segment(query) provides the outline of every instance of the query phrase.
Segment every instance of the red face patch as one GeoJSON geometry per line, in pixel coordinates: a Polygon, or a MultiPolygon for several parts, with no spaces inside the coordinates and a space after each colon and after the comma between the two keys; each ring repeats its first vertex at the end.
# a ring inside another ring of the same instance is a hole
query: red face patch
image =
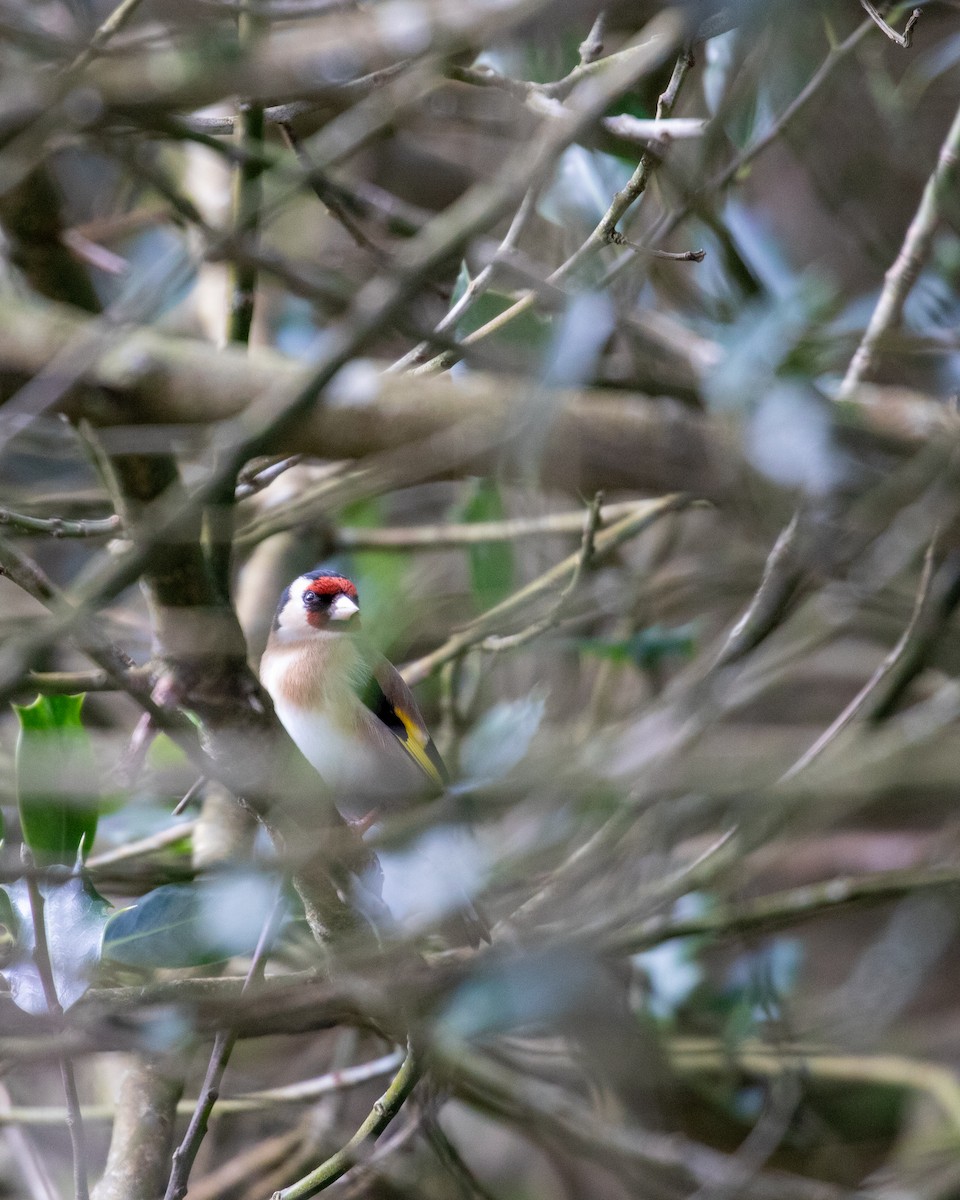
{"type": "Polygon", "coordinates": [[[355,600],[358,594],[355,585],[347,578],[340,576],[323,576],[306,584],[305,590],[320,595],[336,595],[342,593],[355,600]]]}

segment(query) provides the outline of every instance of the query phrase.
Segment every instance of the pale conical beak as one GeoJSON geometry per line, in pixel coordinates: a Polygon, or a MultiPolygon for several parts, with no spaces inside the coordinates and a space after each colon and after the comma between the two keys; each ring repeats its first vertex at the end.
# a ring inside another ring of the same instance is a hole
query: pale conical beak
{"type": "Polygon", "coordinates": [[[334,600],[329,611],[329,620],[347,621],[359,612],[359,606],[345,594],[339,594],[334,600]]]}

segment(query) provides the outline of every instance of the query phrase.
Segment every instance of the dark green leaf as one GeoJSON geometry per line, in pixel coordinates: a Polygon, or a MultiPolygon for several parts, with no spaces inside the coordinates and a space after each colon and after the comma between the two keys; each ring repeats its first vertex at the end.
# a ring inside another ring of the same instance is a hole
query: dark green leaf
{"type": "MultiPolygon", "coordinates": [[[[72,875],[62,880],[43,880],[38,885],[43,901],[44,924],[55,990],[61,1007],[67,1009],[83,995],[92,983],[99,963],[101,942],[110,907],[83,876],[72,875]]],[[[34,956],[36,941],[27,881],[19,880],[1,891],[5,900],[0,907],[8,915],[0,917],[4,926],[11,920],[13,941],[0,974],[8,984],[14,1001],[21,1009],[38,1015],[49,1011],[34,956]]]]}
{"type": "MultiPolygon", "coordinates": [[[[514,557],[512,544],[508,541],[477,544],[469,548],[468,554],[473,595],[479,612],[483,612],[499,603],[514,590],[514,557]]],[[[468,523],[474,523],[503,520],[506,514],[499,486],[493,480],[481,479],[476,481],[461,511],[461,519],[468,523]]]]}
{"type": "Polygon", "coordinates": [[[135,905],[115,913],[107,923],[103,943],[103,957],[117,963],[138,967],[188,967],[223,961],[235,955],[252,953],[274,902],[275,885],[261,875],[232,874],[190,884],[173,884],[160,887],[147,894],[135,905]]]}
{"type": "Polygon", "coordinates": [[[642,669],[656,668],[665,660],[673,658],[690,658],[696,650],[697,627],[694,622],[686,625],[673,628],[654,625],[637,632],[629,638],[620,640],[582,639],[577,643],[582,651],[590,655],[618,663],[632,662],[642,669]]]}
{"type": "MultiPolygon", "coordinates": [[[[530,309],[519,314],[505,325],[502,331],[494,335],[494,340],[499,338],[514,347],[518,347],[529,353],[532,359],[538,358],[548,343],[551,326],[550,320],[530,309]]],[[[479,295],[456,324],[456,338],[461,339],[502,314],[516,302],[515,296],[489,290],[479,295]]]]}
{"type": "Polygon", "coordinates": [[[40,864],[57,863],[73,866],[79,853],[87,854],[95,837],[98,817],[99,791],[92,746],[80,718],[84,695],[74,696],[41,696],[32,705],[15,707],[21,726],[16,755],[18,805],[24,840],[40,864]]]}

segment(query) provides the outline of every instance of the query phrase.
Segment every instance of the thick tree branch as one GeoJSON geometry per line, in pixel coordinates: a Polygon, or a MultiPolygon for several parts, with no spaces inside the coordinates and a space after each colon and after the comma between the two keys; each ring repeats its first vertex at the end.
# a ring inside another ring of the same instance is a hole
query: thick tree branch
{"type": "MultiPolygon", "coordinates": [[[[633,393],[584,389],[557,393],[557,415],[540,469],[544,483],[565,490],[690,490],[711,499],[729,497],[745,467],[723,426],[686,405],[633,393]]],[[[111,410],[100,397],[96,412],[109,446],[111,425],[125,424],[128,411],[144,422],[165,425],[227,420],[240,416],[266,396],[307,383],[310,369],[268,349],[247,353],[141,329],[103,349],[83,379],[123,403],[111,410]]],[[[509,377],[474,372],[465,380],[380,374],[361,364],[342,374],[333,385],[331,402],[306,402],[298,424],[279,429],[266,440],[271,453],[301,453],[335,459],[360,458],[420,442],[461,421],[509,431],[515,389],[526,385],[509,377]]],[[[908,450],[937,434],[956,431],[958,416],[936,398],[901,389],[868,387],[833,415],[849,439],[863,438],[908,450]]],[[[66,307],[0,298],[0,370],[14,384],[38,371],[83,330],[84,320],[66,307]]],[[[490,451],[477,455],[466,447],[456,474],[476,472],[491,461],[490,451]]],[[[76,389],[69,405],[72,412],[86,405],[82,388],[76,389]]]]}
{"type": "Polygon", "coordinates": [[[144,1055],[133,1058],[125,1072],[117,1101],[109,1155],[103,1177],[92,1193],[92,1200],[129,1200],[134,1196],[159,1196],[166,1180],[172,1144],[175,1120],[183,1083],[172,1062],[153,1056],[144,1055]]]}

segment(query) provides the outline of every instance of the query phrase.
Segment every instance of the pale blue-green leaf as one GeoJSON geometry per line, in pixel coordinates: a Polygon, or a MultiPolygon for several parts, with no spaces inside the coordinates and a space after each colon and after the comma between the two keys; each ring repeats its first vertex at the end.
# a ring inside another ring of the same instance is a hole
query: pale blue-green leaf
{"type": "Polygon", "coordinates": [[[593,959],[577,950],[564,948],[534,951],[522,956],[497,960],[490,958],[455,990],[437,1022],[436,1035],[442,1039],[465,1040],[560,1020],[590,1006],[602,987],[598,965],[593,959]]]}
{"type": "Polygon", "coordinates": [[[670,941],[636,956],[636,960],[645,972],[649,985],[648,1005],[651,1013],[662,1020],[673,1016],[678,1008],[684,1003],[703,978],[703,970],[697,962],[691,958],[679,941],[670,941]]]}
{"type": "Polygon", "coordinates": [[[788,297],[802,286],[800,278],[792,266],[784,248],[763,218],[747,205],[735,197],[731,197],[724,207],[724,221],[727,231],[741,256],[766,291],[773,296],[788,297]]]}
{"type": "Polygon", "coordinates": [[[708,112],[715,115],[720,109],[725,96],[735,74],[735,70],[738,59],[737,48],[740,37],[739,30],[732,28],[705,40],[703,48],[704,66],[701,78],[703,93],[708,112]]]}
{"type": "Polygon", "coordinates": [[[547,696],[543,689],[537,688],[524,698],[512,701],[502,701],[491,707],[478,721],[463,740],[460,755],[460,766],[465,788],[490,783],[505,777],[526,755],[532,741],[543,721],[547,696]]]}
{"type": "Polygon", "coordinates": [[[803,278],[795,289],[786,295],[757,301],[742,308],[736,320],[726,328],[717,330],[717,340],[722,342],[724,356],[704,380],[703,390],[708,406],[714,409],[748,412],[756,406],[773,384],[779,371],[807,332],[813,320],[822,312],[826,297],[822,284],[812,278],[803,278]]]}
{"type": "Polygon", "coordinates": [[[607,211],[613,195],[624,187],[631,175],[631,167],[616,156],[574,145],[565,150],[558,161],[552,180],[537,199],[537,211],[543,218],[565,229],[573,229],[585,234],[594,228],[607,211]]]}
{"type": "Polygon", "coordinates": [[[798,384],[780,383],[768,389],[749,419],[745,439],[746,456],[756,469],[781,487],[797,489],[810,496],[827,495],[842,481],[846,468],[846,461],[834,441],[832,419],[825,400],[798,384]]]}
{"type": "Polygon", "coordinates": [[[444,824],[430,829],[401,849],[380,849],[378,856],[382,877],[382,898],[392,915],[409,932],[433,926],[447,914],[468,906],[470,899],[484,887],[490,871],[489,855],[471,831],[462,825],[444,824]]]}
{"type": "MultiPolygon", "coordinates": [[[[66,1010],[87,991],[97,972],[103,933],[111,908],[83,876],[72,875],[63,880],[43,880],[38,885],[43,901],[44,925],[55,990],[61,1007],[66,1010]]],[[[25,880],[19,880],[4,889],[16,918],[16,939],[11,959],[0,973],[9,985],[13,1000],[21,1009],[34,1014],[46,1013],[48,1008],[35,958],[35,932],[28,889],[25,880]]]]}
{"type": "Polygon", "coordinates": [[[252,953],[275,900],[277,886],[261,873],[231,873],[189,884],[164,885],[147,894],[135,905],[114,914],[107,924],[103,941],[103,957],[117,963],[144,968],[185,967],[223,961],[235,955],[252,953]]]}
{"type": "Polygon", "coordinates": [[[575,294],[568,304],[556,328],[545,356],[542,377],[547,385],[553,387],[576,387],[592,382],[600,356],[615,324],[615,310],[608,294],[588,291],[575,294]]]}
{"type": "Polygon", "coordinates": [[[466,261],[462,259],[456,280],[451,294],[449,307],[452,309],[464,295],[471,280],[470,273],[466,261]]]}

